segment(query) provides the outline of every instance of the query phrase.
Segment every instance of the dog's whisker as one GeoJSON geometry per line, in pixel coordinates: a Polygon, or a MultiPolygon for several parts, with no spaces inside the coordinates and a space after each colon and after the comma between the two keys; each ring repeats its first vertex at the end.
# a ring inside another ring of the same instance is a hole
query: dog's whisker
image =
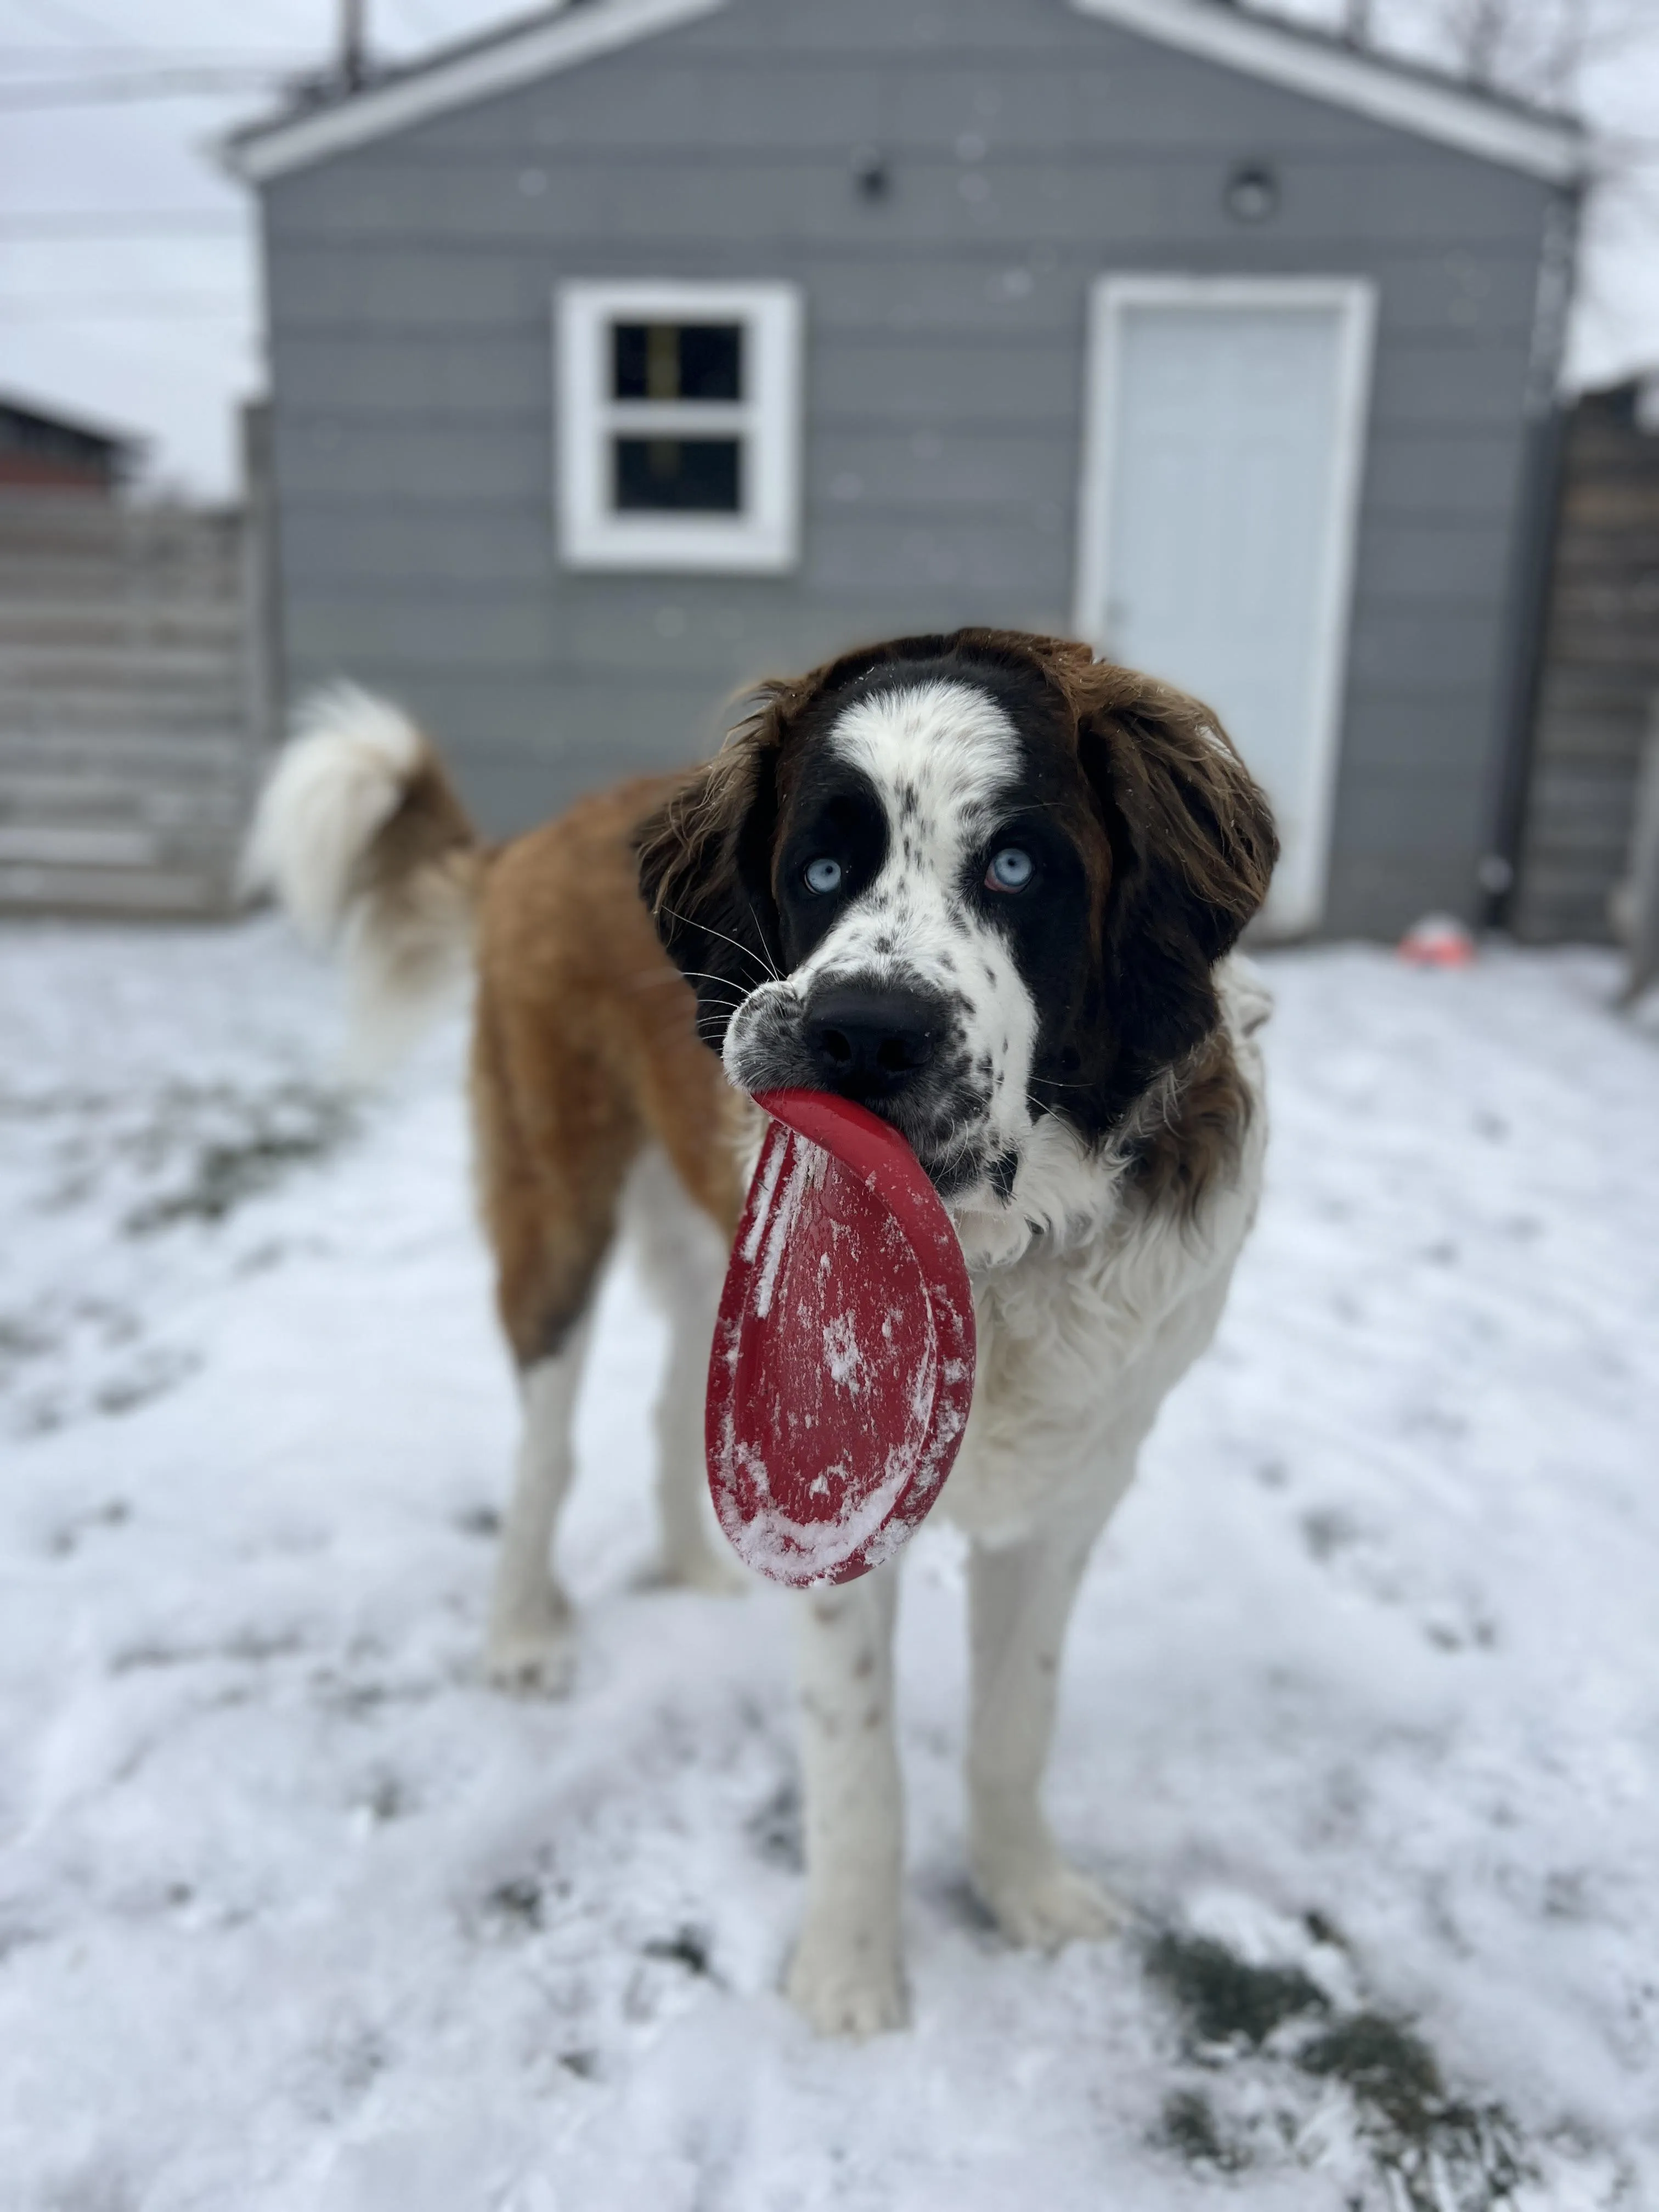
{"type": "Polygon", "coordinates": [[[767,981],[781,981],[768,956],[757,953],[750,947],[706,921],[697,920],[665,907],[659,910],[671,920],[678,921],[688,927],[699,930],[731,945],[760,970],[767,981]]]}
{"type": "Polygon", "coordinates": [[[761,944],[763,956],[772,980],[781,981],[783,979],[772,959],[751,901],[745,893],[744,902],[761,944]]]}
{"type": "Polygon", "coordinates": [[[744,1003],[749,994],[729,978],[706,971],[687,970],[678,971],[687,979],[714,983],[733,993],[735,1004],[744,1003]]]}

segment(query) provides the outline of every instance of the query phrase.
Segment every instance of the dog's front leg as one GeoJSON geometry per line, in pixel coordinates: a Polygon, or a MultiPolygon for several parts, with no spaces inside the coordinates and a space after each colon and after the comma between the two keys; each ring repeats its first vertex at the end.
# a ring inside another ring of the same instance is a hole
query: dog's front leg
{"type": "Polygon", "coordinates": [[[972,1689],[969,1762],[969,1855],[974,1886],[1006,1933],[1015,1941],[1054,1948],[1073,1938],[1104,1936],[1116,1925],[1118,1914],[1108,1893],[1066,1863],[1049,1830],[1040,1797],[1057,1705],[1059,1666],[1069,1616],[1099,1522],[1091,1516],[1042,1530],[1025,1542],[1000,1549],[975,1545],[969,1567],[972,1689]]]}
{"type": "Polygon", "coordinates": [[[894,1725],[892,1636],[896,1596],[896,1569],[890,1565],[842,1588],[805,1595],[799,1607],[799,1670],[807,1878],[806,1915],[786,1984],[790,1999],[819,2033],[862,2037],[902,2026],[908,2015],[900,1936],[903,1810],[894,1725]]]}

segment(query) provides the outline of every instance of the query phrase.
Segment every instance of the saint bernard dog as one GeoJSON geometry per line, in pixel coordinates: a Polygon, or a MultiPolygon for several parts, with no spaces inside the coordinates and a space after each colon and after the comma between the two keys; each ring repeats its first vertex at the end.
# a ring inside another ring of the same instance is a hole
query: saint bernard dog
{"type": "MultiPolygon", "coordinates": [[[[1050,1948],[1113,1928],[1111,1899],[1063,1857],[1040,1802],[1067,1618],[1094,1540],[1126,1488],[1163,1398],[1212,1338],[1260,1191],[1266,1130],[1258,1030],[1269,1000],[1233,946],[1265,896],[1277,847],[1269,807],[1212,714],[1181,692],[1051,637],[972,629],[884,643],[761,690],[716,757],[686,774],[627,783],[497,848],[478,841],[431,745],[397,708],[350,688],[323,695],[274,769],[250,839],[249,870],[313,936],[341,943],[363,1033],[384,1051],[469,969],[477,979],[471,1074],[480,1206],[495,1256],[500,1313],[521,1377],[523,1428],[489,1626],[489,1665],[504,1685],[558,1691],[572,1667],[572,1612],[550,1564],[556,1522],[572,1472],[571,1422],[600,1269],[625,1228],[672,1323],[672,1348],[656,1415],[664,1575],[704,1589],[734,1583],[702,1508],[702,1395],[725,1258],[760,1134],[752,1092],[804,1085],[851,1097],[890,1121],[913,1146],[957,1224],[975,1286],[980,1364],[970,1425],[936,1510],[966,1532],[971,1635],[968,1861],[978,1896],[1012,1939],[1050,1948]]],[[[797,1600],[807,1881],[787,1994],[820,2031],[866,2036],[906,2020],[901,1905],[903,1823],[891,1675],[896,1565],[797,1600]]]]}

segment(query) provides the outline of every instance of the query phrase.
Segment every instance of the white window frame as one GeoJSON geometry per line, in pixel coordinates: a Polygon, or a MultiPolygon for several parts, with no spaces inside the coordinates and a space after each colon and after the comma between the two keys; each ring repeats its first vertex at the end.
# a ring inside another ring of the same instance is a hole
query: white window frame
{"type": "Polygon", "coordinates": [[[1327,890],[1362,487],[1376,313],[1376,287],[1364,277],[1209,277],[1184,275],[1116,274],[1098,278],[1091,288],[1074,610],[1075,631],[1103,653],[1110,655],[1111,549],[1109,542],[1121,401],[1122,328],[1126,313],[1138,307],[1284,309],[1333,308],[1338,319],[1334,451],[1325,525],[1329,556],[1322,569],[1313,666],[1313,738],[1302,798],[1308,838],[1295,880],[1276,876],[1267,920],[1272,934],[1291,934],[1316,927],[1322,916],[1327,890]]]}
{"type": "Polygon", "coordinates": [[[573,568],[758,574],[788,571],[799,558],[802,299],[799,288],[785,283],[580,282],[561,286],[556,298],[556,350],[558,371],[556,501],[562,560],[573,568]],[[612,395],[610,328],[615,321],[738,322],[743,325],[745,397],[738,402],[617,400],[612,395]],[[741,442],[744,510],[738,514],[620,513],[611,505],[611,441],[619,432],[663,436],[736,436],[741,442]]]}

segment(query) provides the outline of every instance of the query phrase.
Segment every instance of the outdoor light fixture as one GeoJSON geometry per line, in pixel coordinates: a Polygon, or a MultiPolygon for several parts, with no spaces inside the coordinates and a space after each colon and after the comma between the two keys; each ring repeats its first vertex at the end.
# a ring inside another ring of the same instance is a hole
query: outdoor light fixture
{"type": "Polygon", "coordinates": [[[890,188],[890,173],[887,161],[878,148],[870,145],[860,145],[854,149],[850,158],[850,165],[857,194],[866,201],[875,202],[886,198],[890,188]]]}
{"type": "Polygon", "coordinates": [[[1224,198],[1228,212],[1240,222],[1256,223],[1269,220],[1277,210],[1279,201],[1279,185],[1276,172],[1266,164],[1250,163],[1237,167],[1227,179],[1224,198]]]}

